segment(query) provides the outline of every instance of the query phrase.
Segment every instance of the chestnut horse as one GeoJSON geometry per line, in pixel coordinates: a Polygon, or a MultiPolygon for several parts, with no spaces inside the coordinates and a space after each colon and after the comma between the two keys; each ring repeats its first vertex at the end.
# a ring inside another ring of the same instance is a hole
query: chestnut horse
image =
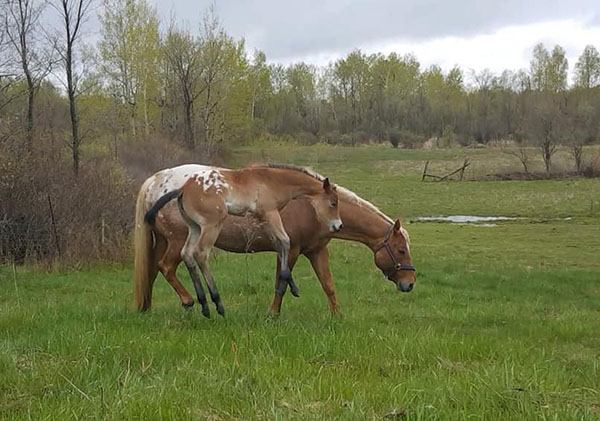
{"type": "MultiPolygon", "coordinates": [[[[373,251],[376,266],[396,285],[399,291],[410,292],[415,284],[415,272],[411,262],[409,237],[400,220],[393,221],[374,206],[348,190],[338,186],[339,209],[344,225],[340,231],[332,233],[317,220],[314,210],[306,200],[291,200],[280,212],[284,227],[290,238],[291,246],[288,264],[291,270],[301,254],[308,258],[328,299],[331,312],[337,313],[339,308],[329,267],[329,254],[327,246],[332,237],[363,243],[373,251]]],[[[151,305],[152,286],[159,270],[178,294],[183,307],[191,307],[195,302],[176,277],[176,269],[181,260],[180,254],[187,236],[187,227],[179,213],[176,202],[165,204],[152,227],[154,241],[149,236],[145,242],[135,242],[136,256],[140,255],[144,257],[136,260],[136,299],[139,310],[149,309],[151,305]]],[[[226,219],[215,245],[223,250],[240,253],[268,251],[274,251],[273,245],[259,222],[252,218],[230,216],[226,219]]],[[[280,314],[283,295],[276,292],[270,310],[272,314],[280,314]]],[[[275,281],[277,287],[280,263],[279,259],[275,281]]],[[[145,192],[148,197],[157,196],[151,192],[145,192]]]]}
{"type": "MultiPolygon", "coordinates": [[[[278,165],[256,166],[235,170],[213,167],[186,165],[158,172],[145,182],[137,201],[149,203],[145,188],[151,191],[157,187],[165,192],[144,216],[145,224],[153,224],[157,213],[166,204],[177,196],[180,213],[187,226],[188,235],[180,254],[191,276],[204,316],[209,317],[210,313],[198,271],[199,266],[219,315],[224,315],[224,308],[208,264],[209,254],[217,239],[228,215],[251,215],[261,222],[261,227],[267,234],[283,265],[279,273],[277,289],[279,295],[283,295],[288,284],[293,294],[298,296],[298,291],[287,264],[290,250],[290,240],[284,228],[279,212],[291,200],[305,197],[312,206],[318,220],[332,232],[339,231],[342,225],[338,210],[338,199],[336,189],[327,178],[299,167],[278,165]],[[174,188],[180,178],[186,179],[181,187],[174,188]]],[[[140,222],[141,213],[136,212],[136,228],[149,230],[148,226],[140,222]]]]}

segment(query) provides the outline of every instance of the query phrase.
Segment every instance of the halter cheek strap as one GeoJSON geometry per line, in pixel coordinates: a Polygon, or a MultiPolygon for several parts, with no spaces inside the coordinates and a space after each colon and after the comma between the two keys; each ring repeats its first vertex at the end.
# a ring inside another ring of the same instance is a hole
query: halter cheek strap
{"type": "Polygon", "coordinates": [[[393,269],[391,269],[384,274],[389,277],[390,277],[393,272],[403,270],[416,271],[415,267],[411,265],[407,265],[397,261],[389,244],[389,241],[393,230],[394,224],[387,230],[384,239],[385,240],[374,248],[375,255],[381,248],[385,249],[394,265],[393,269]]]}

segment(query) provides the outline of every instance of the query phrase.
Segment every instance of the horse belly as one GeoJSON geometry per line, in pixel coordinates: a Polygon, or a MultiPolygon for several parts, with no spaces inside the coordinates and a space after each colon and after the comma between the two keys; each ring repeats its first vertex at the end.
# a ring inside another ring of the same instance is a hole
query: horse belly
{"type": "Polygon", "coordinates": [[[243,253],[250,252],[275,251],[272,243],[266,232],[262,223],[254,218],[230,215],[225,221],[215,245],[219,248],[230,252],[243,253]]]}
{"type": "Polygon", "coordinates": [[[225,203],[227,207],[229,215],[242,216],[249,212],[251,213],[255,213],[257,209],[256,202],[240,196],[230,191],[225,197],[225,203]]]}

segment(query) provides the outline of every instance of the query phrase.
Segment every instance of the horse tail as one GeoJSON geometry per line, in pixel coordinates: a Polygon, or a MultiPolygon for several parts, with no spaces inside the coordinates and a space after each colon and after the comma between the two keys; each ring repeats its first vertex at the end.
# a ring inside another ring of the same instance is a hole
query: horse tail
{"type": "Polygon", "coordinates": [[[134,238],[134,263],[135,297],[135,305],[139,311],[144,311],[149,310],[151,306],[152,290],[152,281],[151,277],[153,272],[153,241],[151,227],[145,220],[145,204],[148,187],[151,179],[147,179],[142,186],[138,195],[136,203],[134,238]]]}
{"type": "Polygon", "coordinates": [[[180,189],[176,189],[161,196],[157,201],[151,208],[151,209],[147,211],[144,217],[144,221],[151,226],[154,225],[155,219],[158,212],[169,202],[179,196],[180,192],[180,189]]]}

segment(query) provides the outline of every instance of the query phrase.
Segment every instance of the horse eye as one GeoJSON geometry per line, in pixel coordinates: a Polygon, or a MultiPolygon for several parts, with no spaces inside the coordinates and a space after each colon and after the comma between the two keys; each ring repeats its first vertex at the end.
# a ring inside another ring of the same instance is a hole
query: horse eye
{"type": "Polygon", "coordinates": [[[332,207],[336,207],[337,206],[337,202],[330,202],[330,206],[332,207]]]}
{"type": "Polygon", "coordinates": [[[404,255],[406,254],[404,253],[406,253],[404,249],[400,249],[398,250],[399,254],[404,255]]]}

